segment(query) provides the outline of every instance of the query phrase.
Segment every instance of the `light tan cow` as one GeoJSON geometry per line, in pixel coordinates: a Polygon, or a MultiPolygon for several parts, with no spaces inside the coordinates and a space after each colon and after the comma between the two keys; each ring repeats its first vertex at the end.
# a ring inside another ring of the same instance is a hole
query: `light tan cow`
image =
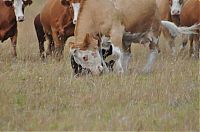
{"type": "Polygon", "coordinates": [[[122,38],[125,32],[136,33],[146,33],[147,40],[150,44],[150,54],[146,65],[142,71],[148,72],[150,71],[156,59],[158,52],[156,48],[158,43],[158,39],[160,34],[160,17],[155,0],[140,0],[138,3],[138,0],[84,0],[83,5],[81,8],[75,32],[77,42],[71,45],[71,53],[74,57],[75,61],[79,64],[84,68],[90,69],[92,73],[97,74],[101,72],[102,68],[101,64],[102,62],[102,58],[99,53],[99,49],[97,40],[93,39],[99,34],[110,36],[112,41],[115,46],[120,48],[121,53],[116,64],[118,68],[118,72],[122,73],[126,71],[128,66],[129,60],[131,56],[131,42],[122,41],[122,38]],[[97,4],[99,6],[93,6],[97,4]]]}

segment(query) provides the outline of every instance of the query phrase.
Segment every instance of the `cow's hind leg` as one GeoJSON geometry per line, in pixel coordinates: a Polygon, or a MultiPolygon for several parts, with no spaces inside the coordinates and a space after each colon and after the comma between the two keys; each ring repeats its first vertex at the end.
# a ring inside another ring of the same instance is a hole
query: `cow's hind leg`
{"type": "Polygon", "coordinates": [[[44,45],[45,39],[45,33],[43,29],[43,27],[40,20],[40,14],[39,14],[35,17],[34,24],[36,33],[39,45],[40,55],[41,59],[44,59],[45,57],[44,51],[45,51],[44,45]]]}
{"type": "Polygon", "coordinates": [[[182,53],[185,49],[188,42],[188,35],[182,35],[182,42],[180,48],[180,53],[182,53]]]}
{"type": "Polygon", "coordinates": [[[191,58],[194,53],[194,46],[193,48],[194,36],[192,34],[189,38],[190,42],[189,54],[189,58],[190,56],[191,58]]]}

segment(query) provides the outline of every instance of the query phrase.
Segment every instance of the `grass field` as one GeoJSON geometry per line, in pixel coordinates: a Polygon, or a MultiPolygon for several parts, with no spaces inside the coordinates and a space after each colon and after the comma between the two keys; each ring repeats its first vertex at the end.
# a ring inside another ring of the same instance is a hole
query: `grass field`
{"type": "Polygon", "coordinates": [[[68,55],[68,49],[66,45],[65,57],[60,63],[49,59],[47,63],[42,63],[39,58],[39,51],[36,36],[33,25],[33,21],[35,16],[43,6],[44,0],[36,0],[31,7],[26,9],[26,21],[19,24],[19,33],[17,50],[18,56],[17,60],[13,62],[10,51],[11,45],[9,40],[0,44],[0,130],[180,130],[189,131],[187,130],[199,131],[199,61],[187,57],[180,57],[177,61],[172,57],[168,46],[164,39],[161,37],[161,52],[155,65],[153,72],[147,75],[138,74],[137,70],[142,68],[146,61],[148,51],[148,47],[138,46],[133,46],[133,59],[130,68],[133,69],[129,74],[121,76],[112,73],[98,77],[81,77],[76,79],[72,77],[72,72],[68,55]]]}

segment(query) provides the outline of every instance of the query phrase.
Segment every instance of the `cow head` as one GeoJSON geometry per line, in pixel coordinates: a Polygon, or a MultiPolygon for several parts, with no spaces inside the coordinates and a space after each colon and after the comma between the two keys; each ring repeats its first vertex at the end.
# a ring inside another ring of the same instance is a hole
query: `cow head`
{"type": "Polygon", "coordinates": [[[32,0],[4,0],[5,4],[8,6],[13,6],[14,8],[15,13],[16,17],[16,19],[19,23],[20,22],[24,21],[24,10],[27,5],[31,5],[32,4],[32,0]]]}
{"type": "Polygon", "coordinates": [[[77,20],[80,7],[81,0],[60,0],[63,5],[72,7],[74,12],[73,24],[76,24],[77,20]]]}
{"type": "Polygon", "coordinates": [[[84,42],[79,43],[75,43],[71,42],[70,45],[70,53],[74,58],[75,62],[80,65],[84,68],[88,69],[91,73],[95,75],[99,75],[103,70],[102,63],[102,59],[100,55],[99,50],[97,44],[98,46],[98,41],[94,39],[92,35],[88,34],[86,34],[84,41],[84,42]]]}
{"type": "Polygon", "coordinates": [[[180,15],[183,4],[183,0],[169,0],[170,7],[171,11],[171,14],[172,16],[177,15],[175,16],[180,15]]]}

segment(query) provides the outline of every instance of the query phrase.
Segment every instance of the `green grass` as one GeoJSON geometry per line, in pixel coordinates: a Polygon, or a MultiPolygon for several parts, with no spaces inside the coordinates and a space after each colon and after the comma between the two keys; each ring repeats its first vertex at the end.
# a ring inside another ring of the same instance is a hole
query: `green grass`
{"type": "Polygon", "coordinates": [[[146,61],[148,49],[141,46],[133,46],[133,60],[130,66],[131,72],[126,75],[120,76],[114,73],[112,73],[98,77],[81,77],[76,79],[72,77],[72,72],[68,55],[68,49],[66,45],[65,58],[60,62],[48,60],[48,63],[42,63],[39,58],[39,53],[37,41],[33,26],[33,20],[35,15],[40,11],[43,2],[33,2],[35,3],[26,10],[26,21],[19,24],[19,35],[17,51],[18,53],[18,58],[14,63],[9,52],[11,47],[9,40],[0,45],[0,130],[160,130],[199,131],[199,61],[188,58],[175,60],[170,54],[169,48],[164,39],[161,39],[161,52],[154,68],[153,72],[147,75],[139,74],[137,71],[143,67],[146,61]]]}

